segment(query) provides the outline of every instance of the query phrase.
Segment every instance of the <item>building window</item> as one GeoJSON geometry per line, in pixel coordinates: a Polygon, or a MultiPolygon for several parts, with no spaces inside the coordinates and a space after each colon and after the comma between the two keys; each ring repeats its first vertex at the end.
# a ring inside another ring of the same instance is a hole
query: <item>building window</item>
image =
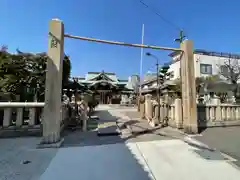
{"type": "Polygon", "coordinates": [[[200,64],[200,70],[201,74],[207,74],[211,75],[212,73],[212,65],[210,64],[200,64]]]}

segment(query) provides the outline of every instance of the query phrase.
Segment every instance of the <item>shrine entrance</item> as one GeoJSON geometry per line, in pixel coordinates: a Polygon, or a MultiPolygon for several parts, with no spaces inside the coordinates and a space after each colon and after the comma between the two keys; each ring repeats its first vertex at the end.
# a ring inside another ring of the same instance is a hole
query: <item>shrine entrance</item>
{"type": "Polygon", "coordinates": [[[120,98],[116,102],[116,95],[121,94],[121,89],[118,87],[109,82],[110,83],[105,82],[104,84],[100,82],[98,82],[94,85],[90,86],[90,90],[94,92],[93,95],[95,98],[99,103],[100,104],[112,104],[120,103],[120,98]]]}
{"type": "Polygon", "coordinates": [[[100,90],[98,91],[99,95],[99,103],[102,104],[111,104],[111,95],[112,91],[110,90],[100,90]]]}
{"type": "MultiPolygon", "coordinates": [[[[46,75],[45,98],[46,102],[44,106],[44,116],[45,118],[43,122],[43,134],[44,138],[52,140],[59,136],[60,129],[59,116],[61,110],[62,76],[62,72],[64,53],[64,38],[69,38],[98,43],[103,43],[107,44],[131,47],[144,48],[159,50],[164,50],[171,51],[180,52],[181,75],[182,91],[182,118],[184,131],[187,133],[198,133],[197,108],[196,99],[195,70],[194,65],[193,42],[189,40],[186,40],[181,43],[179,48],[167,47],[163,47],[151,45],[139,44],[134,44],[122,42],[105,40],[98,39],[67,34],[64,31],[64,25],[62,21],[58,19],[52,19],[49,24],[48,51],[48,58],[46,75]]],[[[100,99],[102,103],[106,103],[108,98],[107,93],[103,91],[99,91],[100,99]]],[[[119,99],[118,89],[116,87],[116,94],[119,99]]],[[[160,108],[160,103],[158,98],[158,103],[160,108]]],[[[106,90],[105,88],[100,90],[106,90]]],[[[113,101],[113,98],[110,99],[113,101]]]]}

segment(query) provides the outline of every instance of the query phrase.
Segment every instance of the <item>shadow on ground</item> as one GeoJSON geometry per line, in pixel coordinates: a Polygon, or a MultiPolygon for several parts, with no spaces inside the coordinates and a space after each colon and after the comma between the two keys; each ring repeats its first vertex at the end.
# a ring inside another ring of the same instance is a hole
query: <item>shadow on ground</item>
{"type": "MultiPolygon", "coordinates": [[[[98,136],[97,125],[104,123],[113,122],[119,121],[119,117],[114,116],[112,115],[107,111],[105,111],[104,114],[105,119],[98,120],[94,120],[91,126],[91,130],[87,132],[83,132],[78,130],[70,132],[66,132],[64,139],[65,139],[64,143],[62,147],[64,148],[71,147],[76,147],[95,146],[104,145],[123,144],[131,142],[153,141],[156,140],[167,140],[176,139],[176,137],[167,135],[162,133],[158,130],[160,129],[153,129],[144,131],[140,131],[139,133],[130,134],[123,136],[124,135],[106,136],[98,136]]],[[[206,149],[200,149],[196,146],[193,151],[199,156],[207,160],[217,160],[222,161],[227,159],[220,153],[216,152],[212,152],[206,149]]],[[[124,125],[119,127],[123,133],[126,128],[125,126],[128,125],[137,126],[138,120],[127,120],[125,124],[124,125]]],[[[107,131],[110,129],[116,128],[116,125],[110,125],[112,126],[102,127],[102,128],[107,131]]],[[[100,116],[103,111],[99,111],[95,114],[100,116]]]]}
{"type": "Polygon", "coordinates": [[[157,130],[151,130],[141,131],[137,133],[132,134],[127,130],[126,125],[133,125],[137,123],[139,121],[135,120],[126,120],[126,122],[128,122],[123,125],[119,125],[116,124],[119,118],[120,117],[114,116],[107,111],[100,111],[96,111],[94,115],[95,116],[101,116],[103,112],[104,112],[104,119],[96,120],[98,119],[91,119],[88,124],[89,124],[87,132],[84,132],[79,129],[73,130],[67,130],[63,133],[64,139],[63,148],[70,147],[76,147],[91,146],[104,145],[122,143],[131,142],[146,141],[161,140],[165,140],[174,139],[170,137],[166,137],[165,135],[154,132],[157,130]],[[105,132],[111,134],[109,135],[99,135],[98,127],[100,127],[100,131],[105,132]],[[110,133],[116,131],[118,130],[116,129],[122,130],[120,131],[126,134],[121,134],[117,135],[116,133],[110,133]]]}
{"type": "MultiPolygon", "coordinates": [[[[64,135],[63,133],[64,138],[64,142],[62,147],[76,147],[89,146],[93,146],[111,144],[124,143],[125,140],[121,138],[121,137],[117,135],[111,136],[98,136],[98,126],[102,126],[100,125],[106,123],[111,123],[111,122],[115,123],[114,125],[108,126],[104,128],[103,127],[101,128],[107,131],[109,131],[106,129],[109,129],[116,128],[116,122],[118,118],[118,117],[113,116],[107,111],[105,111],[104,114],[105,119],[100,119],[102,120],[96,119],[90,119],[89,122],[88,126],[88,130],[87,132],[83,132],[83,131],[78,129],[74,130],[65,130],[64,135]]],[[[102,111],[96,111],[94,115],[95,116],[97,116],[104,112],[102,111]]]]}
{"type": "Polygon", "coordinates": [[[237,165],[240,166],[240,127],[238,126],[234,127],[221,127],[207,128],[203,133],[202,131],[202,135],[194,138],[210,146],[211,147],[215,148],[229,155],[238,161],[233,162],[237,165]]]}
{"type": "MultiPolygon", "coordinates": [[[[49,171],[45,172],[42,179],[48,179],[48,177],[53,177],[56,179],[62,179],[66,178],[70,179],[75,179],[74,173],[67,173],[66,177],[65,176],[66,172],[60,175],[54,174],[54,176],[51,175],[51,172],[56,172],[56,170],[54,164],[60,164],[64,154],[74,154],[74,160],[72,156],[70,156],[69,159],[65,159],[64,162],[65,166],[69,164],[70,165],[77,163],[78,164],[77,168],[81,169],[81,179],[87,179],[84,177],[91,177],[94,179],[99,179],[130,180],[134,179],[143,180],[148,180],[152,179],[151,173],[146,170],[146,164],[145,166],[140,158],[139,160],[139,155],[132,151],[124,142],[126,142],[127,138],[123,138],[119,135],[109,136],[98,136],[98,127],[104,129],[107,133],[109,128],[111,130],[117,127],[116,124],[118,117],[111,115],[108,111],[104,111],[104,119],[99,120],[95,119],[91,122],[89,127],[89,131],[83,132],[80,130],[69,131],[65,131],[64,136],[64,143],[57,156],[57,160],[52,162],[52,167],[50,166],[49,171]],[[114,125],[100,126],[106,124],[115,124],[114,125]],[[108,166],[103,166],[106,164],[108,166]],[[88,170],[91,169],[91,172],[88,170]]],[[[98,116],[103,112],[97,111],[94,115],[98,116]]]]}
{"type": "Polygon", "coordinates": [[[224,157],[220,152],[205,150],[200,149],[197,149],[193,151],[202,158],[207,160],[211,160],[220,161],[228,160],[228,158],[224,157]]]}

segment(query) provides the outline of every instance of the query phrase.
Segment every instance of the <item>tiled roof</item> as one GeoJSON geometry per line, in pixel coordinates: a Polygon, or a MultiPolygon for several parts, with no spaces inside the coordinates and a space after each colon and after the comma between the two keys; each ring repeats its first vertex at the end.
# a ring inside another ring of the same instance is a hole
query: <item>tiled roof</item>
{"type": "Polygon", "coordinates": [[[128,82],[128,80],[122,80],[118,79],[119,82],[128,82]]]}
{"type": "Polygon", "coordinates": [[[90,80],[94,79],[100,75],[103,74],[107,76],[107,77],[113,81],[118,81],[118,80],[115,73],[103,72],[88,72],[88,73],[85,78],[85,80],[90,80]]]}

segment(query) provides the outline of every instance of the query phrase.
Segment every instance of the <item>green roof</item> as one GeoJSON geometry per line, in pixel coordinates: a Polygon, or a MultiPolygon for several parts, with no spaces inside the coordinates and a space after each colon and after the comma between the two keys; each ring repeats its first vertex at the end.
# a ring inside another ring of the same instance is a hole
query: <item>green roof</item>
{"type": "Polygon", "coordinates": [[[86,74],[85,78],[77,78],[79,83],[84,84],[95,84],[101,81],[110,81],[108,82],[114,85],[121,85],[130,90],[133,90],[133,86],[132,83],[127,80],[119,80],[116,75],[115,73],[107,72],[101,71],[103,72],[88,72],[88,74],[86,74]],[[102,78],[96,79],[100,76],[102,76],[102,78]]]}
{"type": "Polygon", "coordinates": [[[88,73],[85,78],[86,81],[92,80],[96,78],[101,75],[103,75],[112,80],[113,81],[118,81],[117,77],[115,73],[110,73],[102,71],[103,72],[88,72],[88,73]]]}

